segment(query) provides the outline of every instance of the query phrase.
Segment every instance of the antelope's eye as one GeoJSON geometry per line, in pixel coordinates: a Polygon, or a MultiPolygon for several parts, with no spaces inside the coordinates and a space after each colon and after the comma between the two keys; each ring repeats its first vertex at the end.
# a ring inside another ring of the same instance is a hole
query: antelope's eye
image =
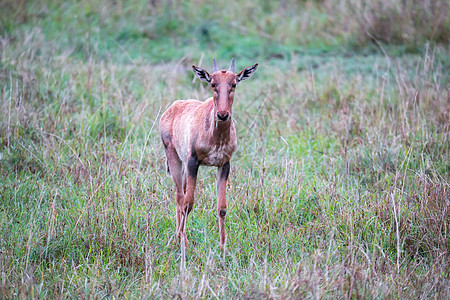
{"type": "Polygon", "coordinates": [[[233,87],[231,88],[235,88],[236,86],[237,85],[233,83],[231,86],[233,87]]]}
{"type": "Polygon", "coordinates": [[[216,86],[215,82],[214,84],[213,82],[211,85],[212,88],[215,88],[216,86]]]}

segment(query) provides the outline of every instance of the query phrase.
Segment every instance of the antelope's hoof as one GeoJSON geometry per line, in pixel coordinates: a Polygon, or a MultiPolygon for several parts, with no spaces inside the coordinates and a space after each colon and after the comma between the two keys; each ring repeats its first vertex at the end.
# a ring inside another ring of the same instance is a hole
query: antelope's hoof
{"type": "Polygon", "coordinates": [[[182,239],[184,239],[185,247],[188,248],[189,243],[187,238],[186,235],[181,234],[183,233],[179,233],[177,234],[176,235],[176,236],[174,240],[174,243],[181,245],[182,239]]]}
{"type": "Polygon", "coordinates": [[[223,253],[228,254],[229,252],[225,245],[226,244],[220,244],[220,249],[221,253],[223,253]]]}
{"type": "Polygon", "coordinates": [[[179,243],[179,236],[176,234],[175,233],[172,239],[172,244],[174,245],[178,245],[179,243]]]}

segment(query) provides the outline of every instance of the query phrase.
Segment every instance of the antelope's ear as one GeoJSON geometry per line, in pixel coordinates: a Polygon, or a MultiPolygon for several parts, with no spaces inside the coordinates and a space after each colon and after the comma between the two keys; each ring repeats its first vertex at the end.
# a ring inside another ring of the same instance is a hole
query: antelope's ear
{"type": "Polygon", "coordinates": [[[201,81],[208,82],[208,83],[211,82],[211,77],[209,73],[205,70],[202,68],[197,67],[194,65],[192,65],[192,66],[194,73],[201,81]]]}
{"type": "Polygon", "coordinates": [[[256,70],[258,66],[258,63],[257,63],[253,65],[245,68],[240,72],[237,74],[236,75],[236,80],[238,83],[243,80],[250,78],[256,70]]]}

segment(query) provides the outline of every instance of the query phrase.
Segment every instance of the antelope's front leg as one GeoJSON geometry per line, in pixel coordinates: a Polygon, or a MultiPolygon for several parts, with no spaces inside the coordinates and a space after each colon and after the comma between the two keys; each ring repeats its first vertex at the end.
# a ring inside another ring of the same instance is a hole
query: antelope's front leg
{"type": "Polygon", "coordinates": [[[182,207],[182,214],[181,231],[184,236],[186,243],[186,245],[188,241],[186,235],[186,227],[187,217],[193,207],[194,203],[194,195],[196,184],[197,175],[199,166],[199,162],[196,154],[192,153],[188,159],[186,177],[187,175],[186,182],[185,191],[184,204],[182,207]]]}
{"type": "Polygon", "coordinates": [[[226,187],[230,169],[230,163],[228,162],[223,165],[223,166],[218,168],[217,181],[217,190],[218,198],[217,207],[219,223],[220,243],[221,249],[224,250],[225,238],[225,229],[224,224],[226,213],[227,208],[226,193],[226,187]]]}

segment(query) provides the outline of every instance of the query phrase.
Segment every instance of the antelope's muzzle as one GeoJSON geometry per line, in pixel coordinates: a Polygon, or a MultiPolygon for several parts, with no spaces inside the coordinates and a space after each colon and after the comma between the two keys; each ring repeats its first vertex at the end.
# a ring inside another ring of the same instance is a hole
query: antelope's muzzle
{"type": "Polygon", "coordinates": [[[230,115],[228,112],[223,113],[219,112],[218,111],[217,116],[218,120],[220,121],[224,121],[228,120],[228,119],[230,115]]]}

